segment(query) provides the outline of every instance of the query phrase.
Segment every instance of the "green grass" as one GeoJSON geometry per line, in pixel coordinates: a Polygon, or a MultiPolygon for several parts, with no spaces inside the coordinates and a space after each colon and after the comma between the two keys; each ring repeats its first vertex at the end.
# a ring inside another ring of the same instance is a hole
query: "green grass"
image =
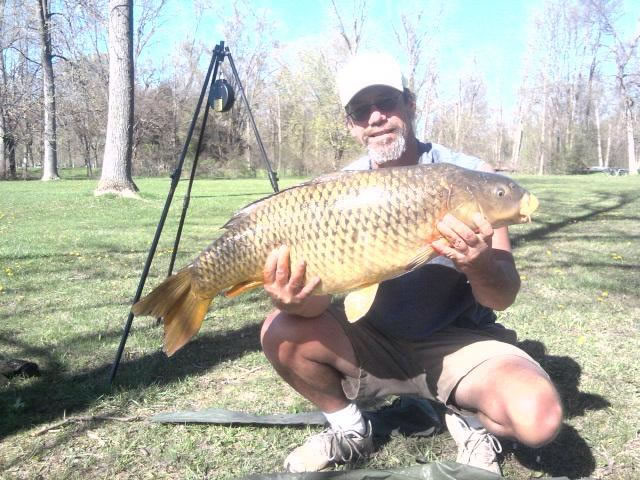
{"type": "MultiPolygon", "coordinates": [[[[219,407],[258,413],[295,412],[313,409],[278,378],[260,351],[257,330],[270,305],[262,292],[255,291],[231,300],[217,299],[196,339],[170,359],[160,352],[162,332],[153,319],[136,317],[114,387],[107,385],[109,371],[169,186],[169,179],[138,179],[142,201],[92,196],[97,181],[77,179],[57,182],[0,182],[0,357],[34,360],[42,369],[40,378],[15,378],[0,388],[0,478],[233,478],[255,472],[279,471],[286,454],[315,428],[226,427],[206,425],[161,425],[146,421],[153,414],[174,410],[219,407]],[[67,417],[140,417],[127,423],[110,420],[74,421],[44,432],[41,430],[67,417]]],[[[499,316],[502,323],[518,330],[524,347],[540,360],[560,389],[567,414],[563,430],[555,442],[537,451],[505,443],[504,473],[518,480],[540,475],[624,479],[640,477],[640,369],[638,365],[640,309],[640,178],[592,175],[572,177],[524,177],[520,180],[542,200],[534,223],[511,228],[515,255],[524,281],[517,303],[499,316]]],[[[271,190],[267,180],[197,180],[176,266],[186,264],[219,233],[218,229],[236,209],[271,190]]],[[[393,438],[368,462],[371,468],[413,465],[418,457],[434,460],[455,458],[453,441],[445,433],[426,439],[393,438]]],[[[146,289],[165,277],[186,182],[180,182],[146,289]]]]}

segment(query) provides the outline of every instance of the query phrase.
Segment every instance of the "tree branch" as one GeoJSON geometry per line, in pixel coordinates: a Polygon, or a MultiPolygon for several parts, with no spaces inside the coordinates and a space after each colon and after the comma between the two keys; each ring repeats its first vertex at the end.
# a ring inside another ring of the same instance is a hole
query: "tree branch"
{"type": "Polygon", "coordinates": [[[26,60],[30,62],[39,66],[41,66],[41,62],[34,60],[27,55],[21,50],[20,49],[13,46],[8,46],[7,49],[15,50],[17,52],[26,60]]]}

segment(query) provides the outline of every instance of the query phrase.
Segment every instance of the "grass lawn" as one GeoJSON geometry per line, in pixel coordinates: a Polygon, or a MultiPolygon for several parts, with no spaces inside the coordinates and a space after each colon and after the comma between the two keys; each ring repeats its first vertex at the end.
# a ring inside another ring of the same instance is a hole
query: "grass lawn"
{"type": "MultiPolygon", "coordinates": [[[[138,179],[142,200],[92,197],[97,181],[76,179],[56,182],[22,181],[0,183],[0,359],[19,358],[37,362],[41,377],[14,378],[0,388],[0,478],[182,478],[234,478],[256,472],[279,472],[286,453],[317,428],[275,428],[156,424],[148,421],[149,416],[167,411],[218,407],[257,413],[292,413],[314,408],[279,379],[260,351],[257,331],[270,303],[260,290],[229,300],[217,298],[197,338],[170,359],[161,354],[162,331],[153,318],[136,318],[115,383],[108,386],[108,374],[169,186],[169,179],[138,179]]],[[[524,285],[515,305],[500,315],[500,321],[519,332],[523,347],[543,364],[561,392],[566,412],[564,429],[554,443],[536,451],[504,441],[504,473],[512,479],[551,476],[640,479],[640,335],[640,178],[593,175],[570,177],[522,177],[520,181],[539,197],[542,205],[532,224],[513,227],[510,232],[524,285]]],[[[219,233],[218,228],[237,208],[271,191],[267,180],[197,180],[176,266],[186,264],[219,233]]],[[[372,469],[416,465],[416,458],[438,460],[455,459],[454,443],[446,432],[426,439],[394,437],[366,465],[372,469]]],[[[165,277],[186,182],[180,183],[145,291],[165,277]]]]}

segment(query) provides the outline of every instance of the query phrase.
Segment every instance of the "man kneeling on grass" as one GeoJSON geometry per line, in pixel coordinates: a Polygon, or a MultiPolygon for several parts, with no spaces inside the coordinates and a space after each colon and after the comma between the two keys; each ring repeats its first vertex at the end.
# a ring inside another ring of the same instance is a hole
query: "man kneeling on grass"
{"type": "MultiPolygon", "coordinates": [[[[502,310],[513,304],[520,286],[506,227],[495,229],[481,216],[476,219],[477,233],[449,214],[437,226],[446,239],[433,243],[433,248],[441,255],[422,267],[380,285],[374,305],[364,318],[350,325],[342,309],[332,304],[328,296],[310,296],[304,288],[304,263],[290,265],[287,247],[274,251],[265,262],[264,285],[276,308],[266,319],[260,333],[264,352],[282,378],[324,413],[331,427],[312,437],[289,454],[284,463],[288,471],[317,471],[333,464],[354,462],[373,453],[372,431],[355,402],[361,399],[396,394],[415,394],[447,405],[445,422],[459,449],[457,462],[501,473],[496,454],[502,450],[496,436],[511,438],[530,446],[540,446],[555,438],[563,418],[559,397],[547,374],[530,356],[515,346],[516,333],[496,323],[495,310],[502,310]]],[[[352,171],[447,161],[467,168],[492,171],[488,164],[476,158],[452,152],[441,146],[417,140],[414,133],[415,100],[397,63],[385,54],[354,56],[338,77],[338,88],[351,134],[365,147],[368,153],[345,168],[352,171]]]]}

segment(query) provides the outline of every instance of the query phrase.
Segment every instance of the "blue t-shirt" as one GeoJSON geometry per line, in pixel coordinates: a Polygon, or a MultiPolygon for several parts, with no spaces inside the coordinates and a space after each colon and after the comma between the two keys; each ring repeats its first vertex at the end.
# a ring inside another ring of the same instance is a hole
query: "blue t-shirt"
{"type": "MultiPolygon", "coordinates": [[[[380,284],[375,300],[365,319],[359,320],[369,322],[387,336],[409,340],[422,340],[434,332],[449,325],[455,325],[460,327],[475,328],[495,322],[496,316],[492,310],[479,304],[473,296],[470,285],[465,275],[456,269],[452,261],[442,256],[433,259],[422,267],[380,284]]],[[[440,145],[418,142],[419,164],[447,162],[471,169],[478,169],[484,162],[478,158],[454,152],[440,145]]],[[[343,170],[367,170],[373,168],[369,158],[364,156],[346,166],[343,170]]]]}

